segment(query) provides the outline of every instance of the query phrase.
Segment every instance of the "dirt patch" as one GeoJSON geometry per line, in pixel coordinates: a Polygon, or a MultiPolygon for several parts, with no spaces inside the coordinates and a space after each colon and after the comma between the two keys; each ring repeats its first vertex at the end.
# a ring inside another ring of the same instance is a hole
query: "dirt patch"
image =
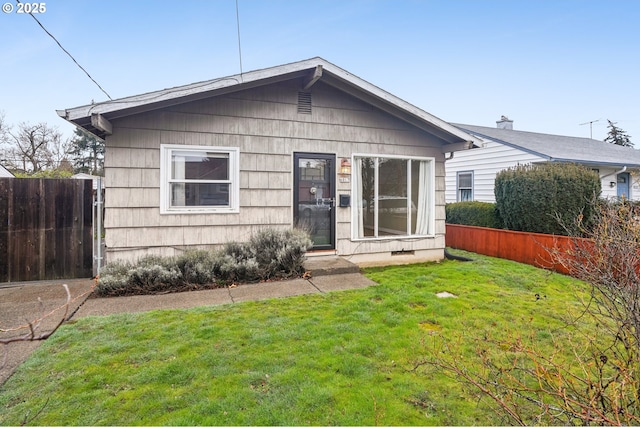
{"type": "Polygon", "coordinates": [[[419,323],[419,325],[420,329],[433,333],[437,332],[441,330],[441,326],[436,323],[429,321],[423,321],[419,323]]]}

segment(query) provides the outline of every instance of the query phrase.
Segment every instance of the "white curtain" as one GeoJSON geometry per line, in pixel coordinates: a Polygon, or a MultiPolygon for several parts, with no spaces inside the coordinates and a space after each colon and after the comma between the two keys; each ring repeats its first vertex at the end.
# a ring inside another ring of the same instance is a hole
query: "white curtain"
{"type": "Polygon", "coordinates": [[[430,173],[430,162],[426,161],[420,161],[418,199],[416,226],[415,234],[422,235],[427,235],[431,231],[429,230],[430,220],[429,216],[430,210],[430,198],[429,200],[430,193],[429,189],[430,185],[429,181],[430,173]]]}
{"type": "Polygon", "coordinates": [[[352,210],[352,222],[355,226],[356,239],[364,237],[364,222],[363,215],[364,217],[362,198],[363,194],[362,185],[362,158],[355,158],[352,167],[353,191],[351,200],[352,210]]]}
{"type": "MultiPolygon", "coordinates": [[[[184,180],[186,175],[186,156],[174,153],[171,159],[172,164],[171,165],[171,179],[184,180]]],[[[171,183],[172,191],[172,199],[170,205],[173,206],[186,206],[186,200],[185,183],[171,183]]]]}

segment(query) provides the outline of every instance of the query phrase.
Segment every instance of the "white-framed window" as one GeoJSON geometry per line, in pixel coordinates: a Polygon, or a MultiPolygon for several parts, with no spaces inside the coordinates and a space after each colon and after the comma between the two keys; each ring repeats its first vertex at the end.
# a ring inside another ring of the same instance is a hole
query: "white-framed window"
{"type": "Polygon", "coordinates": [[[199,213],[235,213],[239,211],[239,149],[235,147],[221,147],[162,144],[161,148],[160,185],[160,214],[199,213]]]}
{"type": "Polygon", "coordinates": [[[468,201],[473,201],[473,171],[465,171],[463,172],[457,172],[457,180],[456,184],[457,188],[457,202],[468,201]]]}
{"type": "Polygon", "coordinates": [[[354,239],[371,239],[396,238],[400,236],[426,236],[434,234],[435,191],[434,158],[399,156],[361,155],[355,154],[352,163],[352,235],[354,239]]]}

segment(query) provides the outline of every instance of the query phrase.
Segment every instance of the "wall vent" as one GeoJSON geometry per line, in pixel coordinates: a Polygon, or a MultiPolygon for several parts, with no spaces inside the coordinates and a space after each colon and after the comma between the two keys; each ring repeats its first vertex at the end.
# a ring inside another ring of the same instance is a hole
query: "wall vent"
{"type": "Polygon", "coordinates": [[[305,114],[311,114],[312,110],[312,103],[311,92],[298,92],[298,104],[297,109],[298,113],[305,114]]]}
{"type": "Polygon", "coordinates": [[[404,249],[397,251],[393,251],[391,252],[391,256],[411,255],[415,255],[415,251],[413,250],[405,250],[404,249]]]}

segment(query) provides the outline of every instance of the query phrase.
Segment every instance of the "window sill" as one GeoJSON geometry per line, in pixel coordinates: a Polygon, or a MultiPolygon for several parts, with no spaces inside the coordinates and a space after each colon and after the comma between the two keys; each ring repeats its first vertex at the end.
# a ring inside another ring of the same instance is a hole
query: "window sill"
{"type": "Polygon", "coordinates": [[[239,208],[211,208],[205,209],[201,208],[185,209],[177,209],[161,209],[160,212],[161,215],[171,215],[194,214],[232,214],[239,213],[239,208]]]}
{"type": "Polygon", "coordinates": [[[397,240],[404,240],[402,241],[410,240],[414,240],[429,239],[434,238],[437,236],[432,234],[427,235],[404,235],[384,236],[372,237],[374,236],[368,237],[352,237],[350,241],[355,242],[381,241],[397,240]]]}

